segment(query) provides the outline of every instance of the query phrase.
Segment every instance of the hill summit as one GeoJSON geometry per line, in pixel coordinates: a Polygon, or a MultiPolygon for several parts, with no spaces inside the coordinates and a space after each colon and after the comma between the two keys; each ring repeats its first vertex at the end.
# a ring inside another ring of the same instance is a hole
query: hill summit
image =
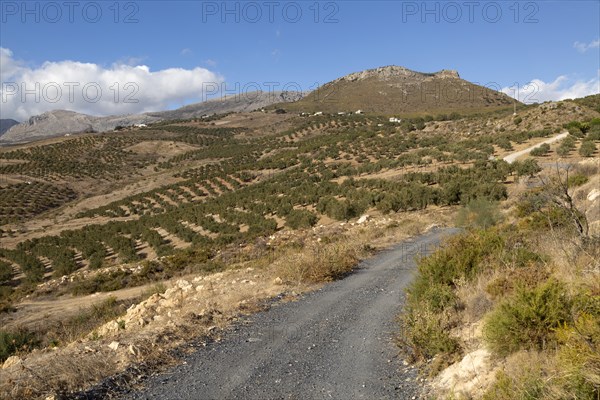
{"type": "Polygon", "coordinates": [[[434,73],[422,73],[399,66],[386,66],[349,74],[325,84],[299,101],[285,105],[288,110],[295,111],[315,112],[319,111],[333,113],[337,112],[362,110],[366,112],[385,114],[403,113],[460,112],[468,112],[490,107],[505,107],[513,104],[514,100],[505,94],[461,79],[457,71],[445,69],[434,73]]]}

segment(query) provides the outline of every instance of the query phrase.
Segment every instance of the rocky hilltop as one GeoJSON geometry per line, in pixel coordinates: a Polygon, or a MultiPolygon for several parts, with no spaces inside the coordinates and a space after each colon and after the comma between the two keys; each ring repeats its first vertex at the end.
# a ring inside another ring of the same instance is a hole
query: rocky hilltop
{"type": "Polygon", "coordinates": [[[462,79],[457,71],[445,69],[434,73],[422,73],[399,66],[388,66],[352,73],[325,84],[298,102],[285,105],[284,108],[295,111],[315,112],[319,111],[332,113],[362,110],[366,112],[385,114],[417,114],[451,112],[469,112],[491,107],[505,107],[513,104],[513,99],[502,93],[475,84],[462,79]]]}
{"type": "Polygon", "coordinates": [[[419,78],[424,76],[428,77],[449,78],[455,78],[459,79],[460,77],[457,71],[453,70],[443,70],[439,72],[430,74],[413,71],[404,67],[396,66],[386,66],[377,68],[353,73],[337,79],[331,82],[333,84],[342,81],[354,82],[372,78],[383,80],[391,80],[399,77],[404,78],[419,78]]]}

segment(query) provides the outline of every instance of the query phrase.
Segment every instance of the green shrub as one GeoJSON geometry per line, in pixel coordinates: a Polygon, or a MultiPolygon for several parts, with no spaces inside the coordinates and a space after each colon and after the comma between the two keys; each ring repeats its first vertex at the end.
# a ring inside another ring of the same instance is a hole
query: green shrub
{"type": "Polygon", "coordinates": [[[33,333],[24,328],[12,331],[0,331],[0,362],[2,362],[15,353],[19,351],[28,351],[34,348],[38,345],[39,341],[33,333]]]}
{"type": "Polygon", "coordinates": [[[538,157],[540,156],[544,156],[548,154],[550,150],[550,145],[545,143],[537,147],[532,150],[531,149],[530,155],[538,157]]]}
{"type": "Polygon", "coordinates": [[[457,281],[473,278],[487,266],[482,265],[482,261],[490,254],[500,251],[503,247],[504,240],[500,234],[492,230],[467,233],[449,239],[445,246],[429,256],[419,260],[418,265],[419,274],[407,290],[407,301],[405,310],[401,317],[402,332],[400,340],[406,347],[411,348],[416,358],[428,358],[438,354],[446,356],[451,356],[459,351],[460,347],[457,339],[450,336],[449,331],[457,322],[457,311],[461,306],[454,289],[457,281]]]}
{"type": "Polygon", "coordinates": [[[307,210],[297,210],[293,209],[286,217],[286,223],[291,229],[308,228],[314,226],[318,220],[318,217],[313,213],[307,210]]]}
{"type": "Polygon", "coordinates": [[[0,260],[0,283],[7,282],[11,280],[13,275],[13,270],[11,264],[5,262],[0,260]]]}
{"type": "Polygon", "coordinates": [[[549,280],[533,289],[518,289],[514,295],[502,302],[487,316],[484,327],[484,336],[493,351],[504,356],[523,349],[543,350],[556,343],[555,330],[568,320],[571,304],[566,292],[565,284],[554,279],[549,280]]]}
{"type": "Polygon", "coordinates": [[[575,187],[580,186],[588,182],[588,177],[582,174],[576,174],[569,177],[567,182],[569,187],[575,187]]]}
{"type": "Polygon", "coordinates": [[[504,239],[502,235],[493,229],[488,230],[478,231],[457,236],[450,238],[444,248],[437,251],[428,257],[421,259],[418,266],[419,274],[414,283],[418,285],[420,280],[423,280],[429,284],[439,284],[453,286],[458,280],[465,279],[469,280],[474,277],[486,267],[480,262],[488,255],[500,251],[503,247],[504,243],[504,239]]]}
{"type": "Polygon", "coordinates": [[[564,127],[568,130],[570,134],[574,136],[574,137],[581,138],[585,136],[586,129],[585,125],[578,121],[572,121],[567,124],[564,127]]]}
{"type": "Polygon", "coordinates": [[[559,371],[556,375],[558,376],[554,383],[553,391],[563,398],[586,399],[594,400],[600,398],[600,295],[582,289],[574,297],[572,310],[573,320],[564,324],[555,331],[560,347],[556,355],[556,364],[559,371]]]}
{"type": "Polygon", "coordinates": [[[5,312],[14,311],[14,308],[12,304],[13,300],[12,298],[13,290],[12,286],[6,286],[0,285],[0,314],[5,312]]]}
{"type": "Polygon", "coordinates": [[[402,315],[401,320],[401,333],[399,337],[400,344],[412,351],[412,355],[417,359],[427,359],[439,354],[443,354],[447,355],[456,353],[460,350],[459,341],[455,338],[450,336],[449,329],[452,325],[450,316],[446,313],[441,313],[432,311],[425,308],[414,309],[402,315]]]}
{"type": "Polygon", "coordinates": [[[580,148],[579,149],[579,154],[583,157],[592,157],[596,150],[596,146],[594,142],[590,140],[584,140],[581,144],[580,148]]]}
{"type": "Polygon", "coordinates": [[[537,160],[529,159],[522,162],[516,161],[512,164],[512,169],[516,172],[517,176],[528,176],[532,177],[536,174],[541,171],[541,167],[537,164],[537,160]]]}
{"type": "Polygon", "coordinates": [[[470,228],[479,228],[484,229],[489,228],[499,223],[502,219],[502,214],[501,214],[497,203],[481,198],[483,199],[476,199],[472,200],[465,206],[460,209],[457,218],[457,222],[458,226],[470,228]]]}
{"type": "Polygon", "coordinates": [[[546,387],[545,380],[543,376],[542,366],[531,362],[526,362],[519,365],[519,371],[512,371],[510,375],[503,371],[496,374],[496,380],[483,396],[481,400],[528,400],[541,399],[544,393],[544,388],[546,387]]]}

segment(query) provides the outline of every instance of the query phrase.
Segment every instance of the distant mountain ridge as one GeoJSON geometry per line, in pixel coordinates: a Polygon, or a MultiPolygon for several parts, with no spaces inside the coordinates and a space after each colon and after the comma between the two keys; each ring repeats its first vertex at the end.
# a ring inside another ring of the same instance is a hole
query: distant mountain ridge
{"type": "Polygon", "coordinates": [[[296,92],[250,92],[211,100],[182,107],[176,110],[127,115],[123,115],[100,117],[88,115],[66,110],[54,110],[32,117],[27,121],[13,126],[0,137],[0,143],[9,144],[20,143],[71,134],[112,131],[118,126],[129,126],[139,124],[147,124],[167,120],[198,118],[204,115],[220,114],[230,112],[249,112],[278,103],[296,101],[302,98],[303,94],[296,92]]]}
{"type": "Polygon", "coordinates": [[[19,122],[13,119],[0,119],[0,136],[1,136],[13,126],[19,124],[19,122]]]}
{"type": "Polygon", "coordinates": [[[316,112],[320,111],[330,113],[361,110],[365,112],[384,114],[415,113],[429,113],[474,110],[489,107],[499,107],[512,105],[515,100],[505,94],[461,79],[457,71],[451,70],[443,70],[433,73],[422,73],[398,66],[387,66],[378,68],[352,73],[327,83],[310,93],[301,100],[284,106],[287,110],[294,111],[316,112]]]}
{"type": "Polygon", "coordinates": [[[237,94],[210,100],[182,107],[176,110],[168,111],[146,113],[146,115],[163,119],[163,120],[196,118],[203,115],[220,114],[227,112],[248,112],[267,107],[273,104],[294,102],[299,100],[303,97],[303,93],[290,91],[278,92],[265,92],[259,91],[237,94]]]}
{"type": "Polygon", "coordinates": [[[234,112],[247,112],[268,107],[276,107],[295,112],[325,112],[329,113],[361,111],[371,113],[397,115],[456,112],[474,112],[489,108],[507,107],[515,103],[514,99],[503,93],[461,79],[457,71],[447,70],[431,73],[422,73],[398,66],[387,66],[353,73],[336,79],[305,95],[297,92],[252,92],[214,99],[168,111],[149,112],[144,114],[97,117],[64,110],[51,111],[31,118],[26,122],[11,127],[0,139],[0,143],[16,143],[69,134],[88,132],[103,132],[112,130],[116,127],[170,120],[197,118],[206,115],[234,112]]]}

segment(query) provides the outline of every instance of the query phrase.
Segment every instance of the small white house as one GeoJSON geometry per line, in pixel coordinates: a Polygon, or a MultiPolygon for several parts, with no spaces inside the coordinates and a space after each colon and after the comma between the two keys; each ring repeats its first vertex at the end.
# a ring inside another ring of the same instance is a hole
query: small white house
{"type": "Polygon", "coordinates": [[[135,124],[134,126],[137,128],[143,128],[148,126],[145,124],[135,124]]]}
{"type": "Polygon", "coordinates": [[[389,122],[394,123],[401,123],[402,120],[398,118],[394,117],[390,117],[392,118],[389,118],[389,122]]]}
{"type": "Polygon", "coordinates": [[[363,111],[362,110],[358,110],[354,113],[356,114],[360,114],[358,115],[363,114],[363,111]]]}
{"type": "Polygon", "coordinates": [[[312,115],[316,116],[320,116],[323,115],[323,112],[319,111],[320,112],[316,112],[315,114],[312,115]]]}

